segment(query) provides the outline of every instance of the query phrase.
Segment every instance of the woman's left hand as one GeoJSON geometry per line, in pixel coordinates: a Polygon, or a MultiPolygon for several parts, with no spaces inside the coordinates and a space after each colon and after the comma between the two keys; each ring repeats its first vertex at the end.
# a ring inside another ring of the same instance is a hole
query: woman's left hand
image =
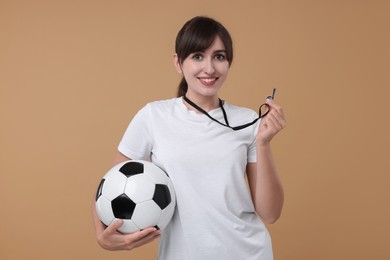
{"type": "Polygon", "coordinates": [[[281,107],[272,100],[267,98],[266,103],[270,106],[270,110],[269,112],[266,116],[261,119],[261,122],[259,126],[258,132],[256,136],[256,140],[257,144],[265,144],[270,143],[270,142],[275,135],[285,127],[286,123],[282,107],[281,107]]]}

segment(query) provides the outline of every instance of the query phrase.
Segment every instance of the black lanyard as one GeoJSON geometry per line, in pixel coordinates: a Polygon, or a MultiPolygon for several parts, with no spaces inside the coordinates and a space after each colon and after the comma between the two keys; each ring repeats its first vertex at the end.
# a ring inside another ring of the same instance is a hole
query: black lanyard
{"type": "Polygon", "coordinates": [[[230,126],[228,121],[226,112],[223,106],[223,102],[220,98],[219,101],[219,105],[223,113],[225,124],[219,121],[211,116],[204,110],[197,105],[185,96],[183,96],[183,99],[189,104],[200,112],[204,114],[210,118],[212,120],[218,123],[223,126],[233,129],[235,131],[243,129],[250,126],[254,124],[261,118],[265,116],[269,113],[270,109],[269,105],[265,103],[260,106],[259,111],[259,117],[257,118],[253,121],[249,123],[242,125],[234,127],[230,126]],[[264,106],[266,109],[265,113],[261,115],[261,111],[264,106]]]}

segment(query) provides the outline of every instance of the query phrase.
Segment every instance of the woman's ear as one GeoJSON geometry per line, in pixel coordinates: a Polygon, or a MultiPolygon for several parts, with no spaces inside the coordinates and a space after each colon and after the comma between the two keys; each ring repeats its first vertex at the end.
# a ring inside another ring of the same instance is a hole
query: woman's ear
{"type": "Polygon", "coordinates": [[[174,57],[174,64],[177,71],[177,72],[181,74],[182,72],[181,65],[179,61],[178,55],[176,53],[172,56],[174,57]]]}

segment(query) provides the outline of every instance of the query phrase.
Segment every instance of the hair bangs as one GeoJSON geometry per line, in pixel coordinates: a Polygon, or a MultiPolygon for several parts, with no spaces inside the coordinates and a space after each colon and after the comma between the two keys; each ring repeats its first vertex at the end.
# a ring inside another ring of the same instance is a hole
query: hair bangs
{"type": "Polygon", "coordinates": [[[192,33],[187,35],[187,39],[184,39],[183,50],[182,54],[183,54],[181,58],[184,60],[186,57],[192,53],[205,51],[207,49],[212,45],[215,40],[215,39],[218,34],[217,28],[211,28],[204,24],[203,26],[196,27],[196,29],[192,33]]]}

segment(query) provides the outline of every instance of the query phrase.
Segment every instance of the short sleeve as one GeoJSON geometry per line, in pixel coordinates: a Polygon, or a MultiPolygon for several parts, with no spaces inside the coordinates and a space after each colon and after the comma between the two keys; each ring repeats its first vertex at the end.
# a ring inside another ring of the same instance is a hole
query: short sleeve
{"type": "Polygon", "coordinates": [[[139,110],[130,123],[126,130],[122,139],[119,144],[118,151],[124,155],[132,159],[139,160],[149,160],[152,148],[151,121],[150,110],[148,105],[147,105],[140,110],[139,110]]]}

